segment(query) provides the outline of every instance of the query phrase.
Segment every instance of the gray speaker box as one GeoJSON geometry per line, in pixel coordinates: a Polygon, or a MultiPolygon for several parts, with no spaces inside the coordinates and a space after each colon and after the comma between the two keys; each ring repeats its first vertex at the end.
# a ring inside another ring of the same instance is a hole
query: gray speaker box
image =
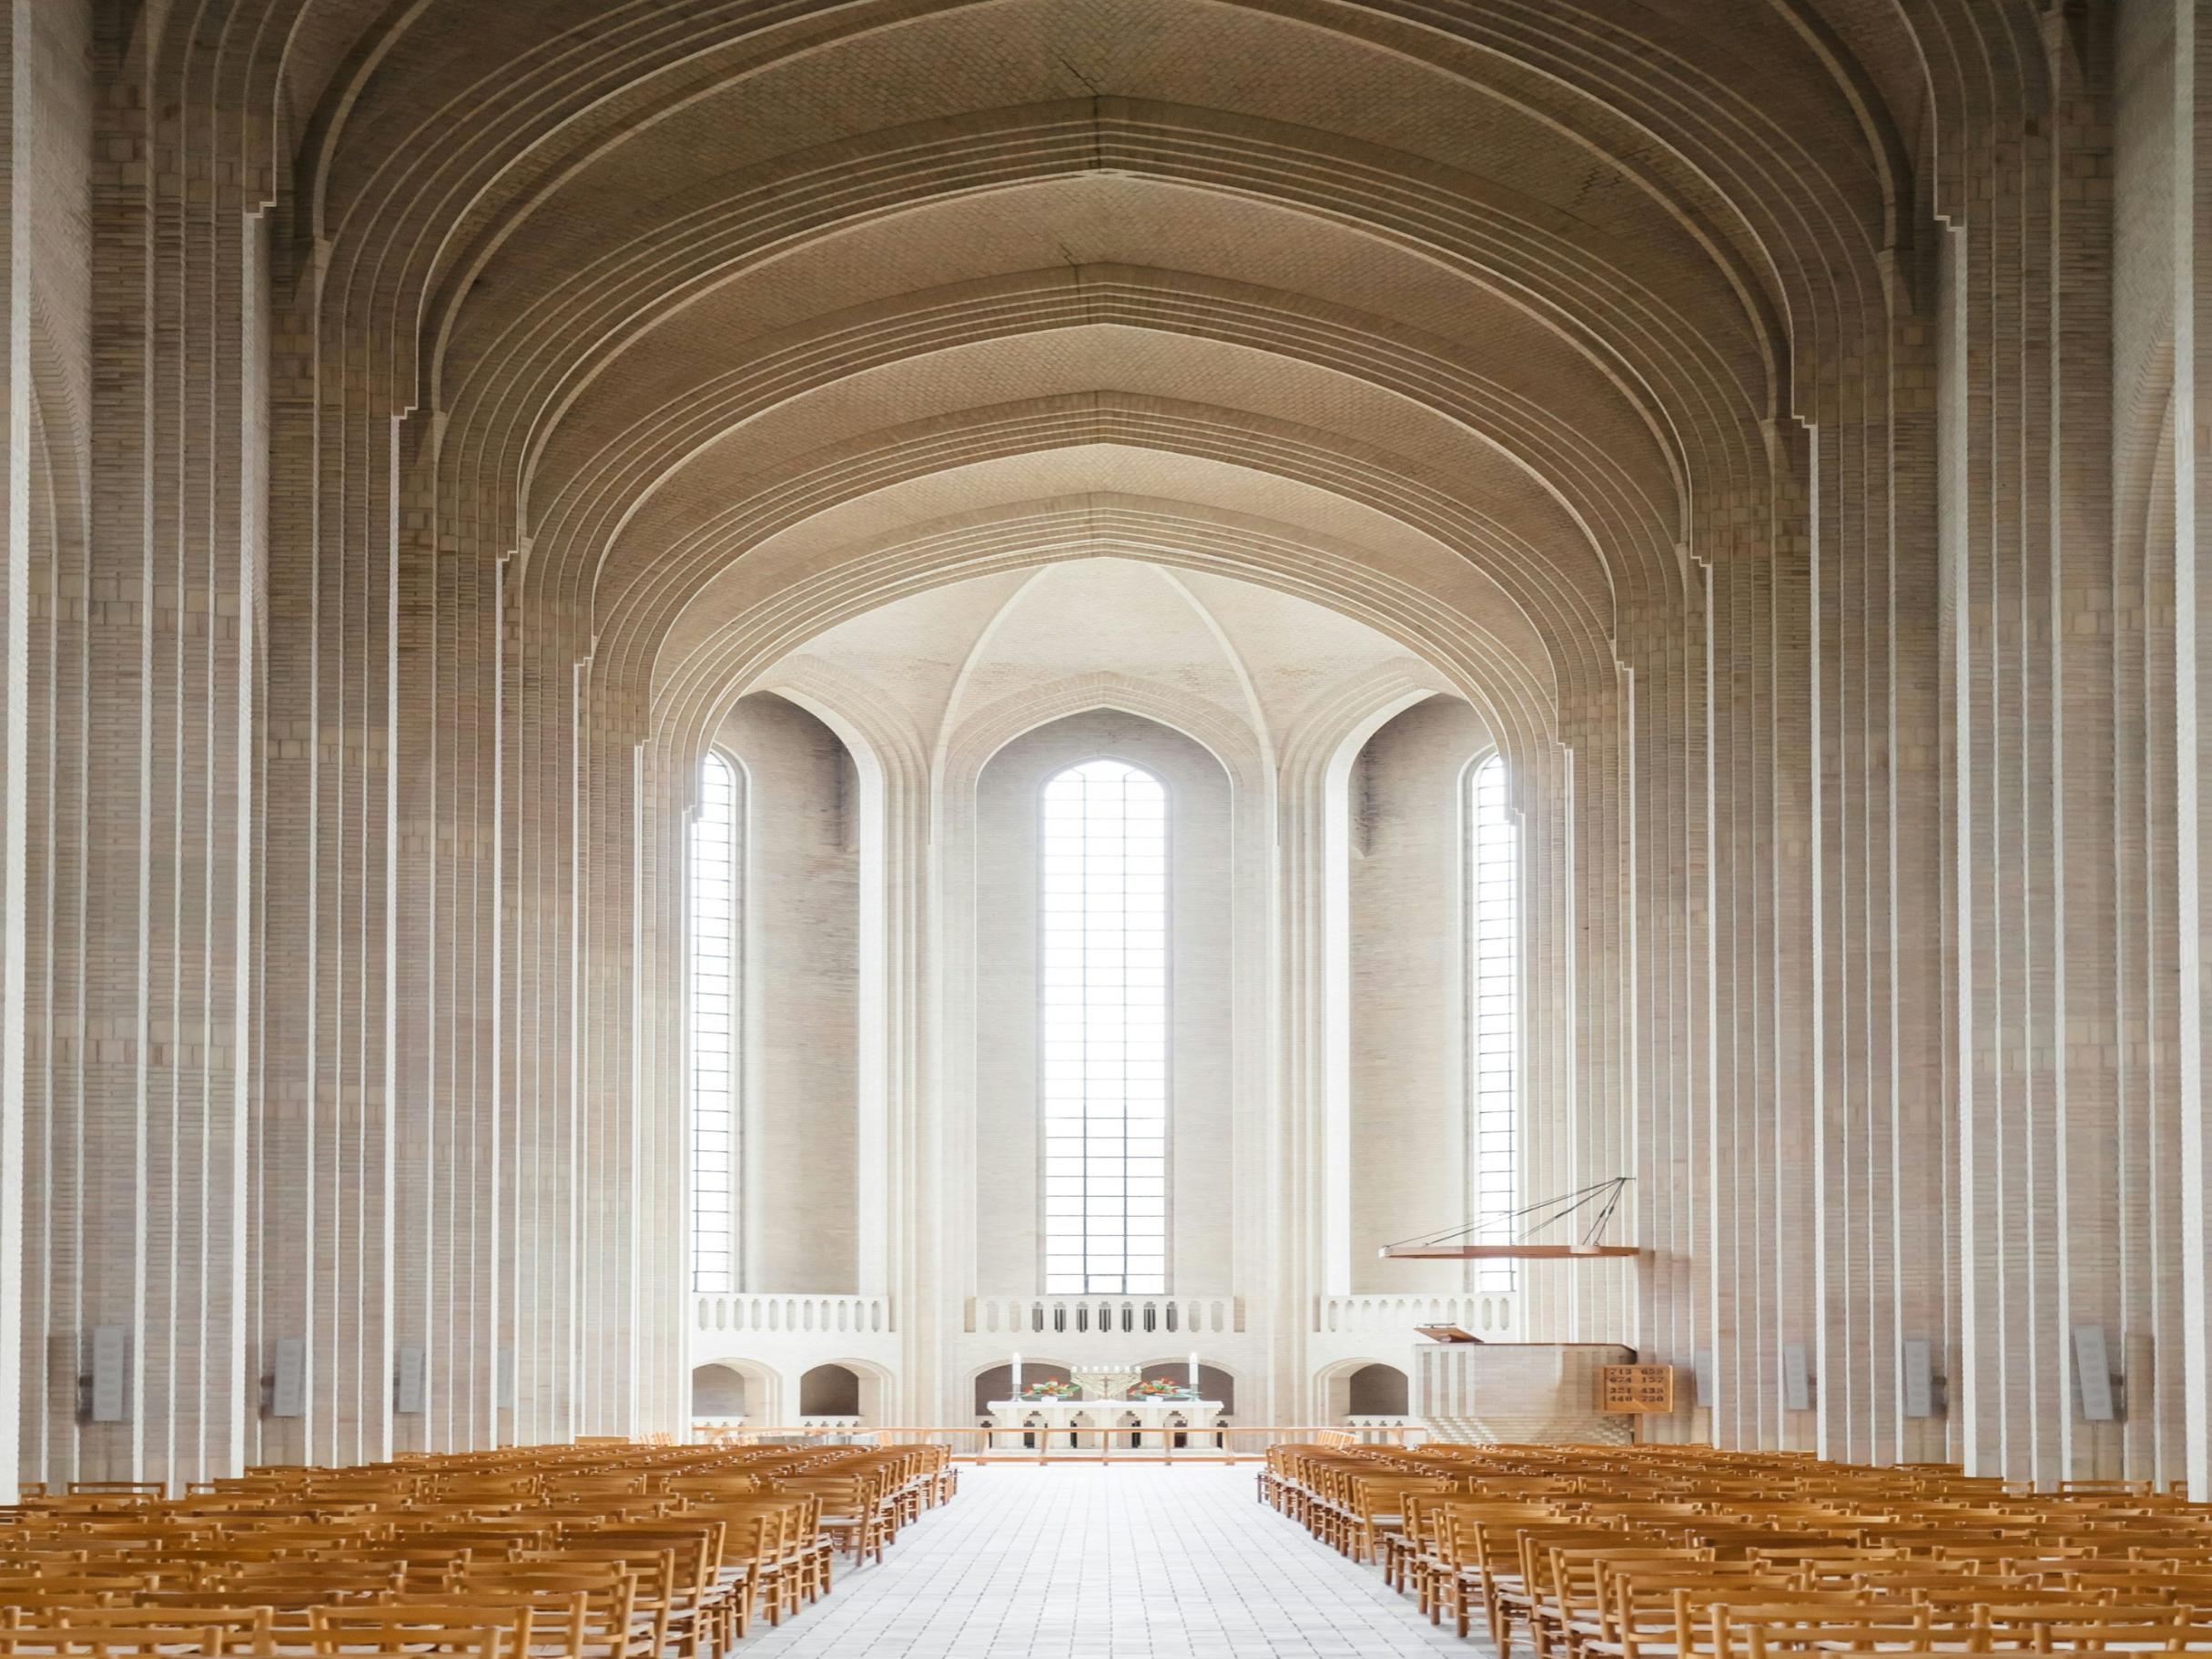
{"type": "Polygon", "coordinates": [[[1936,1417],[1933,1361],[1933,1341],[1924,1338],[1905,1338],[1902,1344],[1902,1411],[1906,1418],[1924,1419],[1936,1417]]]}
{"type": "Polygon", "coordinates": [[[1806,1347],[1801,1344],[1785,1344],[1781,1350],[1782,1392],[1784,1409],[1794,1411],[1806,1411],[1813,1409],[1811,1381],[1806,1347]]]}
{"type": "Polygon", "coordinates": [[[2113,1421],[2117,1416],[2105,1332],[2100,1325],[2075,1325],[2073,1330],[2075,1377],[2082,1416],[2087,1421],[2113,1421]]]}
{"type": "Polygon", "coordinates": [[[122,1422],[127,1420],[129,1354],[129,1328],[111,1325],[94,1328],[90,1334],[88,1416],[94,1422],[122,1422]]]}
{"type": "Polygon", "coordinates": [[[421,1414],[425,1409],[426,1387],[426,1351],[421,1346],[400,1346],[395,1351],[395,1413],[402,1415],[421,1414]]]}
{"type": "Polygon", "coordinates": [[[299,1418],[305,1415],[306,1342],[301,1337],[283,1337],[277,1340],[274,1351],[269,1415],[278,1418],[299,1418]]]}

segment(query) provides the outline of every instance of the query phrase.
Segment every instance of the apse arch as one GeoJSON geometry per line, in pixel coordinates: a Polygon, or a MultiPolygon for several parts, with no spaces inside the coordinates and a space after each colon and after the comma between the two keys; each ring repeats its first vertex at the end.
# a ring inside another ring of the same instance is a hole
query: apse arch
{"type": "MultiPolygon", "coordinates": [[[[1527,665],[1533,639],[1508,647],[1494,643],[1496,623],[1442,597],[1388,572],[1377,556],[1237,515],[1128,498],[1109,497],[970,521],[954,521],[917,543],[855,553],[856,573],[841,568],[777,590],[762,605],[715,622],[702,613],[695,636],[672,641],[654,701],[654,740],[687,753],[717,701],[823,627],[901,595],[1001,569],[1111,551],[1178,568],[1211,571],[1309,599],[1367,623],[1433,665],[1483,711],[1502,741],[1523,754],[1552,727],[1554,686],[1527,665]]],[[[1462,578],[1487,587],[1487,579],[1466,570],[1462,578]]]]}
{"type": "MultiPolygon", "coordinates": [[[[849,510],[827,521],[833,527],[863,508],[880,516],[889,485],[927,479],[940,492],[951,468],[1037,466],[1052,455],[1160,454],[1223,482],[1267,477],[1285,479],[1468,559],[1543,635],[1562,694],[1575,694],[1578,680],[1594,695],[1612,694],[1612,618],[1593,613],[1557,579],[1556,563],[1437,485],[1383,461],[1248,420],[1229,427],[1188,406],[1101,396],[984,410],[957,424],[927,423],[824,459],[684,536],[644,576],[614,599],[602,619],[596,669],[619,684],[638,655],[657,652],[669,626],[725,571],[763,590],[822,582],[818,551],[784,576],[776,567],[792,565],[791,533],[805,526],[810,537],[825,533],[813,521],[839,505],[849,510]]],[[[1477,647],[1497,630],[1469,618],[1477,647]]],[[[1354,575],[1354,588],[1378,584],[1354,575]]]]}
{"type": "Polygon", "coordinates": [[[1204,750],[1239,789],[1260,787],[1272,770],[1263,746],[1255,741],[1252,728],[1235,714],[1195,694],[1123,674],[1091,674],[1052,683],[972,709],[949,729],[939,747],[937,768],[941,791],[954,793],[968,789],[999,751],[1030,733],[1070,716],[1096,710],[1121,711],[1174,731],[1204,750]]]}

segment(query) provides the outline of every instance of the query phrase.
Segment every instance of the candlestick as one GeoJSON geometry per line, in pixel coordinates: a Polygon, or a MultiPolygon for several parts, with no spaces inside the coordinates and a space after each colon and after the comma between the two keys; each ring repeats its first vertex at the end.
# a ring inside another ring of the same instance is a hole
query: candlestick
{"type": "Polygon", "coordinates": [[[1194,1395],[1200,1385],[1200,1371],[1199,1356],[1195,1351],[1189,1356],[1189,1385],[1194,1395]]]}
{"type": "Polygon", "coordinates": [[[1012,1354],[1012,1395],[1018,1399],[1021,1396],[1022,1385],[1022,1361],[1019,1351],[1012,1354]]]}

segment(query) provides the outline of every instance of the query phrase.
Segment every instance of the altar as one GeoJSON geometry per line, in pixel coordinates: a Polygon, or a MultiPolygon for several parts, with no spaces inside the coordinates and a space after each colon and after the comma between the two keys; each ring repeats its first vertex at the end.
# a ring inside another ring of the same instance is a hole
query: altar
{"type": "Polygon", "coordinates": [[[1181,1449],[1218,1449],[1222,1439],[1215,1430],[1223,1409],[1223,1402],[1197,1398],[1192,1390],[1127,1397],[1140,1379],[1133,1369],[1099,1367],[1077,1369],[1071,1376],[1080,1391],[1073,1396],[1030,1395],[985,1402],[991,1450],[1085,1451],[1101,1455],[1144,1452],[1159,1455],[1181,1449]]]}
{"type": "Polygon", "coordinates": [[[994,1449],[1074,1447],[1088,1450],[1172,1450],[1182,1431],[1185,1445],[1216,1446],[1219,1437],[1212,1432],[1223,1408],[1220,1401],[1164,1397],[1145,1400],[1027,1399],[987,1402],[994,1449]]]}

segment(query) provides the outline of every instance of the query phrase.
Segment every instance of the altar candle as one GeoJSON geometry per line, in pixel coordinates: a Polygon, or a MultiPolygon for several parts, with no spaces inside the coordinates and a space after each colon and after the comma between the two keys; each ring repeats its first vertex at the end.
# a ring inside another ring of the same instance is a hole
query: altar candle
{"type": "Polygon", "coordinates": [[[1200,1385],[1200,1366],[1198,1354],[1194,1352],[1189,1356],[1189,1386],[1194,1395],[1200,1385]]]}
{"type": "Polygon", "coordinates": [[[1017,1399],[1020,1398],[1022,1388],[1022,1361],[1019,1351],[1012,1355],[1011,1370],[1012,1373],[1012,1394],[1017,1399]]]}

